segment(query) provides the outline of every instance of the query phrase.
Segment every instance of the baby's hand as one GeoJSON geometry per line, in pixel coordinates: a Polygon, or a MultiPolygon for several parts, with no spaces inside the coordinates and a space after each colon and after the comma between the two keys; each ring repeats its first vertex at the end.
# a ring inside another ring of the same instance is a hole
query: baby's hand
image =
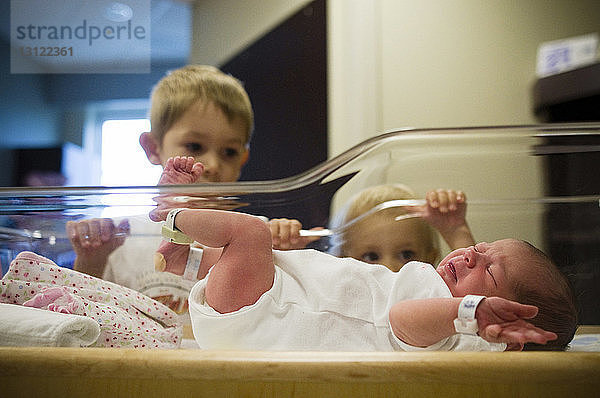
{"type": "Polygon", "coordinates": [[[101,255],[104,253],[109,254],[124,243],[126,236],[129,235],[130,229],[128,220],[122,220],[116,227],[111,218],[95,218],[75,222],[71,221],[67,222],[66,227],[67,234],[75,252],[77,255],[86,254],[92,252],[101,255]]]}
{"type": "Polygon", "coordinates": [[[300,249],[305,247],[310,243],[319,239],[319,237],[301,237],[300,232],[302,225],[298,220],[292,219],[281,218],[279,219],[273,219],[268,222],[271,231],[273,248],[280,250],[285,250],[300,249]]]}
{"type": "Polygon", "coordinates": [[[479,330],[478,335],[490,342],[503,342],[509,344],[513,343],[521,346],[526,343],[530,342],[540,344],[544,344],[558,337],[555,333],[549,332],[535,326],[525,320],[535,317],[538,311],[537,307],[523,304],[498,297],[488,297],[481,302],[476,311],[476,318],[478,322],[479,330]]]}

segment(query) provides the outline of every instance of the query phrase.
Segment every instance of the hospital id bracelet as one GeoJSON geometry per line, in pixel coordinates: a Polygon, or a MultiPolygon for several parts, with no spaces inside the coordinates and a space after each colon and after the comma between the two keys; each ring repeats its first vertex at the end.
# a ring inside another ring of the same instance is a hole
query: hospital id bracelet
{"type": "Polygon", "coordinates": [[[203,255],[203,249],[199,247],[190,246],[190,248],[186,265],[183,276],[182,275],[183,279],[189,280],[193,280],[193,281],[197,280],[198,271],[199,271],[203,255]]]}
{"type": "Polygon", "coordinates": [[[465,334],[476,335],[478,331],[478,324],[475,315],[476,310],[479,304],[486,296],[470,295],[466,295],[460,302],[458,310],[458,317],[454,321],[455,329],[457,333],[465,334]]]}
{"type": "Polygon", "coordinates": [[[163,238],[167,241],[171,243],[180,244],[191,244],[194,240],[175,227],[175,216],[181,211],[186,209],[184,208],[177,208],[170,211],[169,212],[165,221],[162,226],[161,233],[163,238]]]}

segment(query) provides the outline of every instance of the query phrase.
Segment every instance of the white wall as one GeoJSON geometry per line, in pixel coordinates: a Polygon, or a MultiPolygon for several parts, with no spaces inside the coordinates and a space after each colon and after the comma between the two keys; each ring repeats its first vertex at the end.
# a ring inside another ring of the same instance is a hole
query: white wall
{"type": "MultiPolygon", "coordinates": [[[[388,130],[404,127],[436,127],[532,124],[536,122],[532,112],[531,92],[534,81],[537,46],[542,42],[600,31],[600,0],[328,0],[328,78],[329,156],[334,156],[367,139],[388,130]]],[[[200,0],[195,3],[192,62],[218,65],[306,4],[309,0],[200,0]]],[[[466,189],[469,198],[492,199],[502,196],[514,198],[535,198],[543,194],[541,165],[535,163],[524,165],[505,156],[495,164],[498,179],[511,182],[498,185],[499,193],[477,183],[479,179],[466,180],[483,160],[474,156],[464,163],[464,170],[455,169],[455,179],[446,179],[446,188],[466,189]],[[529,171],[526,179],[515,164],[529,171]]],[[[512,217],[499,216],[497,222],[489,222],[489,216],[471,211],[470,220],[478,237],[494,238],[498,235],[531,236],[536,244],[541,237],[541,216],[536,212],[524,215],[512,213],[512,217]]],[[[410,183],[419,194],[437,187],[428,185],[445,166],[439,164],[447,149],[434,143],[420,167],[414,167],[410,183]]],[[[346,199],[342,191],[336,201],[336,207],[346,199]]]]}
{"type": "MultiPolygon", "coordinates": [[[[420,0],[328,0],[329,75],[329,148],[331,157],[366,139],[388,130],[404,127],[438,127],[530,124],[536,123],[532,110],[531,91],[534,84],[537,46],[542,42],[600,31],[600,1],[594,0],[420,0]]],[[[543,195],[541,166],[532,158],[522,158],[517,144],[513,156],[502,147],[501,155],[481,153],[473,143],[463,146],[474,150],[472,157],[466,149],[463,160],[452,164],[453,174],[444,179],[449,168],[446,144],[433,142],[417,165],[398,158],[389,180],[409,184],[422,196],[429,189],[444,188],[465,189],[470,199],[489,200],[504,198],[535,198],[543,195]],[[493,163],[496,185],[482,184],[482,176],[493,163]]],[[[524,237],[539,245],[541,241],[542,213],[528,209],[504,211],[496,205],[493,219],[488,211],[478,211],[478,207],[470,207],[469,221],[478,239],[494,239],[507,236],[524,237]]],[[[349,193],[340,192],[334,204],[334,211],[346,201],[349,193]]]]}
{"type": "Polygon", "coordinates": [[[396,127],[438,127],[535,123],[531,101],[531,91],[535,78],[536,47],[542,42],[600,31],[600,0],[523,0],[517,1],[495,0],[330,0],[328,4],[330,89],[329,93],[330,127],[330,154],[334,155],[367,138],[396,127]]]}

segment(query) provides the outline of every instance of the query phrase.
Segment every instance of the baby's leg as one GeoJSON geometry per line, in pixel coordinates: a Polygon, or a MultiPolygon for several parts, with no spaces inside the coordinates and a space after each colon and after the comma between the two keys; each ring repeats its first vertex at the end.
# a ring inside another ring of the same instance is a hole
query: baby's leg
{"type": "MultiPolygon", "coordinates": [[[[202,278],[210,271],[205,290],[206,303],[219,312],[223,313],[235,311],[245,306],[254,304],[273,284],[275,269],[273,261],[271,232],[268,225],[257,217],[242,213],[228,211],[204,209],[191,209],[182,211],[175,220],[177,227],[186,234],[206,246],[198,274],[202,278]]],[[[162,244],[156,256],[161,261],[156,265],[176,274],[182,274],[187,258],[179,246],[189,248],[183,245],[162,244]]]]}
{"type": "MultiPolygon", "coordinates": [[[[265,292],[271,288],[274,278],[275,269],[272,256],[272,240],[270,230],[266,223],[258,218],[247,214],[219,210],[197,209],[182,211],[176,220],[178,228],[197,241],[208,246],[205,250],[199,274],[206,275],[209,269],[202,264],[214,264],[205,290],[207,303],[219,312],[230,312],[254,303],[265,292]]],[[[155,257],[157,267],[166,271],[183,274],[190,246],[162,243],[155,257]]],[[[179,183],[183,180],[191,181],[195,178],[194,171],[199,172],[195,165],[175,159],[166,163],[161,183],[179,183]]],[[[169,208],[154,209],[154,221],[164,220],[169,208]]]]}
{"type": "Polygon", "coordinates": [[[252,305],[266,292],[272,287],[275,271],[273,259],[271,232],[267,224],[263,221],[256,217],[241,213],[231,212],[215,212],[208,216],[214,224],[209,230],[202,228],[196,229],[204,236],[196,235],[193,227],[203,225],[185,217],[181,224],[185,231],[193,232],[191,236],[198,236],[197,240],[205,242],[210,245],[209,234],[213,235],[216,240],[211,242],[223,248],[222,254],[211,269],[208,278],[205,290],[206,303],[220,313],[236,311],[245,306],[252,305]]]}
{"type": "MultiPolygon", "coordinates": [[[[158,185],[189,184],[196,183],[204,170],[203,164],[195,162],[193,157],[179,157],[169,158],[166,163],[158,185]]],[[[183,245],[162,241],[154,257],[155,270],[160,271],[165,271],[179,275],[183,275],[187,261],[189,252],[189,245],[183,245]]],[[[152,211],[150,216],[152,219],[159,218],[153,215],[160,211],[164,211],[159,207],[152,211]]]]}

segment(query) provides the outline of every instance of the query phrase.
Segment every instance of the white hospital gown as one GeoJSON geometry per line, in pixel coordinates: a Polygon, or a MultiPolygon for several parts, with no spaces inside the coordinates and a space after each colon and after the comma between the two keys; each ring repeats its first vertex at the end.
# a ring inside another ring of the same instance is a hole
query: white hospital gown
{"type": "MultiPolygon", "coordinates": [[[[194,336],[200,347],[206,349],[320,351],[390,351],[423,349],[410,346],[396,338],[389,324],[389,311],[392,305],[400,300],[435,297],[452,297],[449,289],[431,265],[418,262],[410,262],[396,273],[383,266],[374,266],[349,258],[342,259],[313,250],[273,251],[276,268],[274,284],[256,303],[231,313],[221,314],[210,307],[203,299],[207,278],[198,282],[191,291],[189,300],[194,336]]],[[[504,350],[505,344],[491,344],[476,336],[454,335],[426,348],[432,350],[504,350]]]]}

